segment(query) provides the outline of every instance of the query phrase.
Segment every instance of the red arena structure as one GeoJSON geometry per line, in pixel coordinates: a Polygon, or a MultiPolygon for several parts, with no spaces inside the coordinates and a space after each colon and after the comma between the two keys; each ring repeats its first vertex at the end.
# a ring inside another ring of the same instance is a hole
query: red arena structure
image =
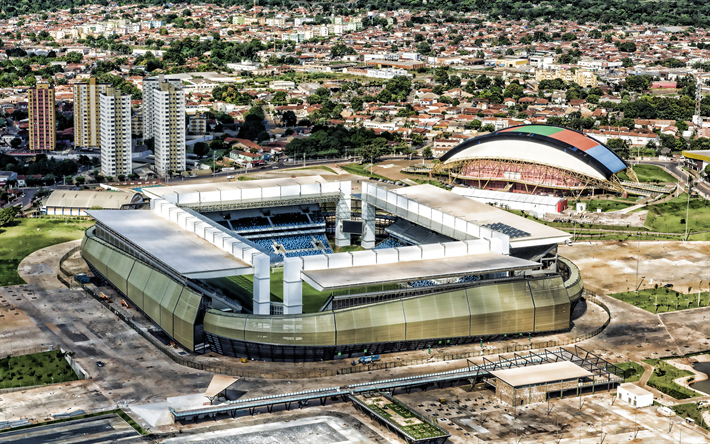
{"type": "Polygon", "coordinates": [[[576,131],[560,127],[543,125],[521,125],[467,140],[440,158],[441,163],[436,165],[433,172],[443,173],[477,188],[531,194],[564,195],[572,194],[576,195],[597,190],[624,194],[625,190],[615,173],[623,171],[635,181],[635,175],[629,165],[611,149],[594,139],[576,131]]]}

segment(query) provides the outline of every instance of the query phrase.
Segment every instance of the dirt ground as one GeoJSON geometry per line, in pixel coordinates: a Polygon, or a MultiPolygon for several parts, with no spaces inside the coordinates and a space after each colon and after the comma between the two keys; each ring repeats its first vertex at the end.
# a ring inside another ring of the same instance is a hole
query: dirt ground
{"type": "Polygon", "coordinates": [[[671,282],[676,290],[686,293],[689,286],[692,292],[697,291],[702,280],[702,289],[707,292],[710,279],[710,242],[677,242],[673,241],[653,242],[628,242],[607,241],[603,242],[578,242],[571,246],[560,246],[559,254],[566,257],[576,264],[580,269],[586,288],[599,293],[614,293],[635,289],[637,266],[638,262],[638,279],[642,282],[640,288],[653,288],[654,284],[664,285],[671,282]]]}

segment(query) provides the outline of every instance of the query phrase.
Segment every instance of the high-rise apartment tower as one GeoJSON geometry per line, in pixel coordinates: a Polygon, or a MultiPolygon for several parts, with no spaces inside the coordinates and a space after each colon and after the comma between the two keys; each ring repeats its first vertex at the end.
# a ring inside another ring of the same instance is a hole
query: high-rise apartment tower
{"type": "Polygon", "coordinates": [[[29,135],[30,144],[29,146],[31,151],[50,151],[55,149],[56,140],[55,99],[55,91],[52,85],[41,83],[28,90],[29,135]]]}
{"type": "Polygon", "coordinates": [[[185,137],[185,95],[179,79],[165,80],[161,74],[160,76],[143,80],[143,130],[145,139],[152,138],[154,143],[155,168],[159,175],[166,175],[170,172],[180,172],[186,170],[185,137]]]}
{"type": "Polygon", "coordinates": [[[131,96],[122,94],[120,90],[109,86],[105,92],[99,95],[100,111],[100,144],[101,152],[100,156],[101,166],[101,175],[115,177],[122,175],[126,176],[132,173],[132,151],[131,128],[131,96]]]}
{"type": "Polygon", "coordinates": [[[99,95],[106,92],[106,88],[110,85],[96,82],[96,78],[90,78],[88,83],[77,83],[73,85],[74,107],[74,145],[76,148],[89,149],[96,149],[100,147],[99,95]]]}

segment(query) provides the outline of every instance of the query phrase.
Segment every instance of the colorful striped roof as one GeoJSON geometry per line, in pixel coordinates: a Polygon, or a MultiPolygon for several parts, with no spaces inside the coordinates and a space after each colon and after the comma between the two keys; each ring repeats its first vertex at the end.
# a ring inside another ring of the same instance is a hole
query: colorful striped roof
{"type": "Polygon", "coordinates": [[[623,160],[609,148],[595,140],[580,133],[572,130],[553,126],[539,125],[525,125],[505,129],[497,132],[500,133],[513,132],[538,135],[552,138],[568,144],[570,149],[574,151],[579,150],[590,156],[606,167],[610,172],[615,173],[623,170],[627,167],[623,160]]]}

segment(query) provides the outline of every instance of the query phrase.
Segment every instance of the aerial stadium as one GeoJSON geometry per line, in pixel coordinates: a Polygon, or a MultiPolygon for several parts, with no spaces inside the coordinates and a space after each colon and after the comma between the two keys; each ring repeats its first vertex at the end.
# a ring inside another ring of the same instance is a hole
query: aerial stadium
{"type": "Polygon", "coordinates": [[[562,195],[592,193],[596,191],[618,193],[635,192],[636,185],[623,183],[615,174],[623,171],[634,183],[638,182],[635,174],[628,164],[612,150],[596,140],[577,131],[559,127],[543,125],[524,125],[508,128],[465,141],[441,157],[441,163],[434,165],[432,173],[447,174],[457,182],[483,189],[533,194],[562,195]]]}
{"type": "Polygon", "coordinates": [[[363,181],[359,194],[352,193],[353,182],[311,177],[145,188],[151,209],[121,210],[87,210],[96,222],[82,240],[82,253],[96,279],[111,286],[155,323],[167,337],[189,351],[279,361],[307,361],[342,358],[460,344],[570,330],[574,308],[582,298],[583,284],[576,265],[557,255],[557,245],[571,237],[567,233],[431,185],[405,186],[363,181]]]}

